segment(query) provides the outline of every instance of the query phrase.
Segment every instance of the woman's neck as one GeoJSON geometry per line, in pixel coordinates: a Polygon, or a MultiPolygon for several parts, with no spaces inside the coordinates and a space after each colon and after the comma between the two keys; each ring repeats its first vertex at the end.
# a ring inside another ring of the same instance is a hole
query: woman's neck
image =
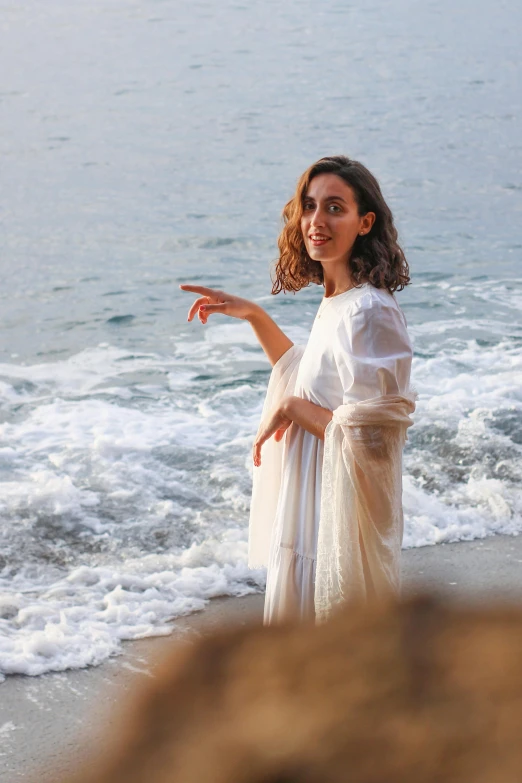
{"type": "Polygon", "coordinates": [[[346,265],[344,268],[330,271],[323,267],[323,281],[325,292],[325,296],[327,298],[341,294],[353,287],[353,284],[349,270],[346,265]]]}

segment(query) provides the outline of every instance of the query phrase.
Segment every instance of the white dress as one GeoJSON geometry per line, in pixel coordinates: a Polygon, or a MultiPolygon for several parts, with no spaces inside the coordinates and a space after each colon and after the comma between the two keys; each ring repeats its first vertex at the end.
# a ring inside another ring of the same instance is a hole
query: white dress
{"type": "MultiPolygon", "coordinates": [[[[406,329],[406,320],[393,294],[366,283],[339,295],[323,299],[316,315],[308,342],[299,361],[293,394],[332,411],[342,405],[388,394],[406,394],[409,388],[412,348],[406,329]]],[[[318,531],[321,503],[321,485],[324,441],[293,423],[287,431],[283,446],[281,481],[269,552],[264,620],[265,624],[278,623],[287,619],[306,619],[314,617],[314,589],[318,531]]],[[[285,360],[286,353],[275,366],[285,360]]]]}

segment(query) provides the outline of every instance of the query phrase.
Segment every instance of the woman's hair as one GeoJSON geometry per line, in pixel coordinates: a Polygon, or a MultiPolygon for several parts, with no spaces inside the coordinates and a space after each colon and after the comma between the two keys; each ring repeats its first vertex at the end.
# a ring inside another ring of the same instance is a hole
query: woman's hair
{"type": "Polygon", "coordinates": [[[403,251],[398,242],[398,236],[391,211],[385,201],[377,180],[365,166],[344,156],[323,157],[307,169],[299,179],[295,194],[285,206],[283,212],[284,225],[278,240],[280,255],[276,263],[272,293],[276,294],[282,291],[297,291],[311,283],[324,284],[322,265],[310,257],[306,249],[301,227],[304,200],[312,179],[320,174],[331,173],[341,178],[352,188],[360,216],[373,211],[376,217],[371,230],[366,234],[357,236],[348,262],[352,280],[356,286],[368,281],[378,288],[385,288],[391,293],[404,288],[410,281],[408,264],[403,251]]]}

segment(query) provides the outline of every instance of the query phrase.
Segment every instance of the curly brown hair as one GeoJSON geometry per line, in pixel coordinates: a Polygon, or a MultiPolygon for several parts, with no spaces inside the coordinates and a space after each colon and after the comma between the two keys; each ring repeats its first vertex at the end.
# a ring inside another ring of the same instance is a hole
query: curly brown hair
{"type": "Polygon", "coordinates": [[[278,239],[280,255],[275,266],[275,278],[272,289],[273,294],[289,291],[295,292],[313,283],[324,284],[322,265],[310,257],[306,249],[301,229],[301,219],[303,212],[303,202],[312,179],[320,174],[333,173],[342,179],[352,188],[360,216],[373,211],[376,217],[371,230],[363,236],[357,236],[348,262],[353,283],[357,286],[367,281],[378,288],[385,288],[391,293],[404,288],[410,281],[408,264],[403,251],[398,242],[398,236],[391,211],[385,201],[378,182],[369,170],[362,164],[345,156],[323,157],[307,169],[299,179],[295,194],[285,206],[282,213],[284,225],[278,239]]]}

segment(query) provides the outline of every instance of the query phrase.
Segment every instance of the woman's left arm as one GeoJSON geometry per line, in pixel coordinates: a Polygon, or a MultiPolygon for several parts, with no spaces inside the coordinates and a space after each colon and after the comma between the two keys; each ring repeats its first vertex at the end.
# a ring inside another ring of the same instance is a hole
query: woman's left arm
{"type": "Polygon", "coordinates": [[[301,398],[295,396],[291,396],[283,399],[280,405],[262,423],[253,446],[253,460],[256,467],[261,464],[261,446],[273,435],[276,441],[280,441],[283,437],[285,432],[293,422],[320,439],[324,441],[325,430],[332,418],[332,411],[301,398]]]}

